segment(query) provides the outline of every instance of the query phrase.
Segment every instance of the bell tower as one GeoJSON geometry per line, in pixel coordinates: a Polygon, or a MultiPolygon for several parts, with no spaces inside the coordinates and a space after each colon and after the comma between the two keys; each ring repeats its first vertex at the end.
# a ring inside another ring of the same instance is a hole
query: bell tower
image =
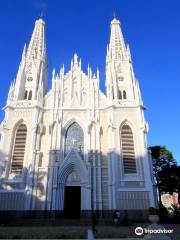
{"type": "Polygon", "coordinates": [[[47,91],[47,59],[46,55],[45,34],[45,23],[41,18],[35,22],[35,26],[31,38],[28,48],[24,47],[21,60],[16,78],[15,82],[11,84],[9,93],[8,100],[25,100],[29,101],[38,99],[38,95],[41,93],[42,97],[47,91]]]}
{"type": "Polygon", "coordinates": [[[135,78],[132,65],[131,56],[129,46],[126,46],[124,40],[122,32],[121,27],[120,21],[115,18],[111,21],[110,28],[111,26],[110,42],[107,47],[106,66],[106,94],[111,103],[116,104],[134,101],[141,102],[141,98],[139,90],[138,82],[135,78]]]}
{"type": "Polygon", "coordinates": [[[41,135],[42,137],[44,127],[43,122],[43,115],[44,97],[47,92],[47,69],[48,71],[47,62],[45,36],[45,22],[41,19],[36,20],[34,29],[28,47],[25,44],[15,81],[11,84],[8,95],[6,106],[4,107],[5,117],[1,126],[0,126],[4,135],[2,146],[3,151],[6,156],[5,160],[6,164],[3,173],[5,178],[12,178],[14,174],[19,173],[19,178],[26,188],[26,189],[30,194],[26,196],[26,209],[34,209],[35,199],[35,195],[37,180],[37,176],[31,173],[38,172],[39,163],[42,155],[40,147],[41,145],[41,135]]]}

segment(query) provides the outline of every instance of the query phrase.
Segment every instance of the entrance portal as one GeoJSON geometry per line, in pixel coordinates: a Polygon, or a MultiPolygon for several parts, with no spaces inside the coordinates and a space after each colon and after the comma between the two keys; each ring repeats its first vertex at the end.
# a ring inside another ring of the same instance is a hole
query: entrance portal
{"type": "Polygon", "coordinates": [[[80,217],[81,203],[81,187],[79,186],[66,186],[65,189],[64,207],[64,216],[67,218],[78,218],[80,217]]]}

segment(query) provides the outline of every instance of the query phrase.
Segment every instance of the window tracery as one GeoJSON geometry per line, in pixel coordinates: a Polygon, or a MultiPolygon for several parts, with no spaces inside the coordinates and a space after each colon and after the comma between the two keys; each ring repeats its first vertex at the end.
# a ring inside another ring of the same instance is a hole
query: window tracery
{"type": "Polygon", "coordinates": [[[82,128],[80,127],[78,123],[75,122],[70,125],[70,126],[67,130],[65,136],[65,156],[73,149],[77,150],[79,154],[83,157],[84,151],[84,136],[82,128]]]}

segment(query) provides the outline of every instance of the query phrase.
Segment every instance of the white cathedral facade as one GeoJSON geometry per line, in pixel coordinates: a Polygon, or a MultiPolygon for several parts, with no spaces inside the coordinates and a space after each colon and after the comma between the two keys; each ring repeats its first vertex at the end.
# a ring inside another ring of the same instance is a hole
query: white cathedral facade
{"type": "Polygon", "coordinates": [[[92,209],[102,212],[118,210],[135,211],[146,210],[151,206],[155,206],[155,198],[151,165],[148,151],[146,138],[148,127],[144,117],[145,108],[142,101],[138,82],[134,75],[129,47],[125,44],[119,20],[115,18],[111,21],[110,42],[107,47],[106,66],[106,91],[105,95],[99,88],[99,70],[94,75],[89,65],[86,74],[81,67],[81,61],[75,53],[70,68],[67,72],[63,66],[57,74],[53,69],[52,80],[52,86],[50,90],[47,89],[47,77],[48,69],[45,36],[45,23],[43,19],[36,20],[34,30],[29,45],[24,47],[21,60],[16,78],[10,87],[6,104],[4,108],[5,116],[1,124],[0,161],[0,210],[17,210],[60,211],[77,216],[92,209]]]}

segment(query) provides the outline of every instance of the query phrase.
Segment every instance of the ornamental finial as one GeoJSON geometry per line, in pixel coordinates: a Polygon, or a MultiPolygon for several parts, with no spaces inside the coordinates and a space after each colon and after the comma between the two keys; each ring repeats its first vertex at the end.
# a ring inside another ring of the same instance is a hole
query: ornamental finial
{"type": "Polygon", "coordinates": [[[44,15],[46,15],[44,11],[41,11],[39,15],[41,19],[44,19],[42,18],[46,16],[44,15]]]}
{"type": "Polygon", "coordinates": [[[116,13],[117,12],[113,11],[113,16],[116,20],[116,13]]]}

